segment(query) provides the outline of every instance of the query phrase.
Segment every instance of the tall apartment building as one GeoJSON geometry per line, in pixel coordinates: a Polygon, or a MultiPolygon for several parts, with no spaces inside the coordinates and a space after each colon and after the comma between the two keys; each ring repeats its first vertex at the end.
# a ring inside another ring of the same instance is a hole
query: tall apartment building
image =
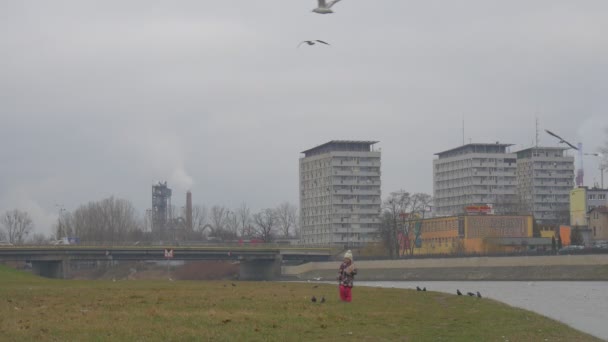
{"type": "Polygon", "coordinates": [[[352,141],[334,140],[302,152],[304,156],[299,159],[301,243],[319,245],[338,245],[359,246],[376,240],[380,222],[381,198],[381,152],[373,150],[374,141],[352,141]]]}
{"type": "Polygon", "coordinates": [[[523,204],[531,211],[538,222],[545,224],[569,224],[569,214],[570,192],[573,188],[574,170],[574,157],[564,155],[565,148],[557,147],[533,147],[516,152],[517,158],[517,174],[518,194],[523,204]]]}
{"type": "Polygon", "coordinates": [[[515,201],[516,193],[516,155],[506,150],[512,144],[502,144],[498,143],[492,144],[474,143],[465,145],[435,154],[439,157],[433,160],[434,216],[450,216],[462,213],[465,206],[480,204],[492,204],[495,208],[500,204],[506,203],[510,204],[515,201]]]}

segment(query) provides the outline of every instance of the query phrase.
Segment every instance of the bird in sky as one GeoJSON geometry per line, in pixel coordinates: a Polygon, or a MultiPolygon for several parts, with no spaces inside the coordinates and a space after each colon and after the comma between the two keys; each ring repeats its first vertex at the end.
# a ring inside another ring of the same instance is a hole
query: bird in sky
{"type": "Polygon", "coordinates": [[[559,143],[564,143],[571,147],[572,149],[577,150],[578,150],[578,148],[572,144],[562,138],[556,134],[548,130],[545,130],[548,134],[559,139],[560,140],[559,143]]]}
{"type": "Polygon", "coordinates": [[[330,8],[335,4],[341,0],[333,0],[326,2],[326,0],[318,0],[318,7],[311,11],[316,13],[323,14],[329,14],[334,12],[330,8]]]}
{"type": "Polygon", "coordinates": [[[299,48],[302,44],[306,44],[310,46],[319,43],[327,45],[332,45],[324,41],[320,40],[306,40],[299,43],[298,46],[299,48]]]}

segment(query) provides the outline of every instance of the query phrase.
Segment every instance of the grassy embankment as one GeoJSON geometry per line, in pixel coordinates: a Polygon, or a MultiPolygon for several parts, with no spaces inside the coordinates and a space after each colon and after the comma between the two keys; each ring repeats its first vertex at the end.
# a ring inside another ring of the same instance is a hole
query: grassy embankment
{"type": "Polygon", "coordinates": [[[341,338],[356,341],[600,341],[545,317],[490,300],[456,296],[437,292],[356,287],[353,292],[354,302],[349,304],[338,302],[336,286],[304,283],[238,282],[214,281],[205,282],[185,281],[73,281],[44,279],[0,266],[0,338],[6,341],[56,340],[61,341],[77,340],[140,341],[159,340],[227,340],[242,341],[337,340],[341,338]],[[327,303],[310,303],[311,295],[327,297],[327,303]]]}

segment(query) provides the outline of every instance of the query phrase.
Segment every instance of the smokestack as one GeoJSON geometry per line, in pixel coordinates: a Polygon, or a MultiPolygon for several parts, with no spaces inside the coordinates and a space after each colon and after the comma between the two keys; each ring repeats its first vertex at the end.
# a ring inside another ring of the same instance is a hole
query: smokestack
{"type": "Polygon", "coordinates": [[[193,230],[192,213],[192,195],[190,191],[187,192],[186,205],[186,222],[187,228],[191,231],[193,230]]]}

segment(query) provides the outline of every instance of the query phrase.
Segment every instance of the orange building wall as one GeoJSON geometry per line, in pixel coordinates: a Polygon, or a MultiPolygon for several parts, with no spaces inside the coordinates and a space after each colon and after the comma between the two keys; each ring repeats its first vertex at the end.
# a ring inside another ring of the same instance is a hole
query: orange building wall
{"type": "Polygon", "coordinates": [[[571,238],[570,240],[571,234],[571,227],[567,226],[560,226],[559,228],[559,232],[562,242],[562,246],[567,246],[571,244],[571,238]]]}
{"type": "MultiPolygon", "coordinates": [[[[414,248],[414,254],[452,254],[460,252],[469,253],[475,253],[502,252],[514,250],[515,247],[491,245],[484,242],[484,238],[491,237],[533,237],[533,216],[504,216],[484,215],[476,216],[464,216],[464,236],[460,236],[458,229],[460,217],[456,216],[436,218],[423,220],[421,235],[422,243],[421,248],[414,248]]],[[[415,238],[412,231],[410,235],[411,241],[415,238]]]]}

